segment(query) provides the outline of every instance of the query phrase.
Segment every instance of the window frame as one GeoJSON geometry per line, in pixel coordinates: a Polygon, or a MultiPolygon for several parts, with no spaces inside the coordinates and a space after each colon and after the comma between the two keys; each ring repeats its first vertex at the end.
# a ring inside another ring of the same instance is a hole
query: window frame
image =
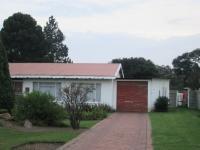
{"type": "Polygon", "coordinates": [[[98,103],[96,104],[101,103],[101,99],[102,87],[101,89],[102,85],[102,84],[98,82],[93,83],[83,82],[74,82],[71,84],[79,84],[84,86],[87,85],[85,86],[89,85],[94,86],[93,93],[94,91],[94,98],[90,100],[87,100],[86,103],[98,103]],[[100,91],[99,89],[100,93],[100,97],[98,101],[97,99],[97,92],[96,88],[97,90],[97,85],[100,85],[100,91]]]}
{"type": "Polygon", "coordinates": [[[22,95],[23,93],[23,80],[13,80],[12,83],[14,94],[18,96],[18,95],[22,95]],[[16,91],[16,83],[20,83],[21,84],[21,88],[20,86],[21,91],[19,92],[16,91]]]}
{"type": "Polygon", "coordinates": [[[57,91],[57,87],[59,87],[59,91],[61,94],[62,84],[61,82],[55,82],[41,81],[35,81],[37,82],[33,82],[33,91],[36,91],[43,92],[40,90],[42,86],[44,87],[49,87],[47,86],[42,85],[41,87],[41,84],[50,84],[49,88],[50,87],[54,87],[54,92],[53,90],[54,94],[53,96],[50,92],[45,92],[43,93],[47,93],[51,95],[56,98],[58,98],[62,96],[60,95],[59,95],[57,91]],[[37,84],[37,89],[34,89],[34,84],[37,84]],[[58,85],[60,86],[57,86],[58,85]]]}

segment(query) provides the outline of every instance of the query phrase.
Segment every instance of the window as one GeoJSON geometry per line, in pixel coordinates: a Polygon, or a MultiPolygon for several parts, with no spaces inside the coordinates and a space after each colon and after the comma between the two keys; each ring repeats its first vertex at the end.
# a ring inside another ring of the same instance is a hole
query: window
{"type": "Polygon", "coordinates": [[[89,87],[93,90],[87,94],[87,102],[91,103],[94,102],[98,102],[96,103],[100,102],[101,98],[101,84],[99,83],[90,84],[86,83],[76,83],[78,84],[82,85],[80,86],[84,88],[85,87],[89,87]]]}
{"type": "Polygon", "coordinates": [[[31,88],[27,87],[25,89],[25,93],[29,93],[30,89],[31,88]]]}
{"type": "Polygon", "coordinates": [[[22,89],[23,85],[22,87],[22,81],[13,81],[13,87],[15,95],[22,95],[22,89]]]}
{"type": "Polygon", "coordinates": [[[61,94],[61,83],[53,82],[34,82],[33,85],[33,90],[35,91],[39,91],[44,93],[48,93],[55,97],[56,98],[60,98],[61,94]]]}

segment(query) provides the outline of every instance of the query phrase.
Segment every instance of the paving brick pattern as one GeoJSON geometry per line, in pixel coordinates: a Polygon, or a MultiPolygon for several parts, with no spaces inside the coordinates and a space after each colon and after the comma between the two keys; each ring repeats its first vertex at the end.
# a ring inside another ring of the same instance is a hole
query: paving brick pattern
{"type": "Polygon", "coordinates": [[[115,113],[111,115],[111,116],[97,124],[97,125],[85,132],[75,139],[66,144],[60,148],[58,149],[61,150],[152,150],[151,141],[151,133],[148,115],[147,114],[137,113],[115,113]]]}

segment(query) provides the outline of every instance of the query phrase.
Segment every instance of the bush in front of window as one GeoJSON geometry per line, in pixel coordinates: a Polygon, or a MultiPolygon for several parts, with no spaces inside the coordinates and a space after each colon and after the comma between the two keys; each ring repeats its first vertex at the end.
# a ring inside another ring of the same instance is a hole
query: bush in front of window
{"type": "Polygon", "coordinates": [[[84,103],[83,109],[82,120],[100,120],[106,118],[108,113],[114,112],[114,108],[113,110],[109,105],[103,104],[90,104],[86,103],[85,105],[84,103]]]}
{"type": "Polygon", "coordinates": [[[81,119],[84,120],[100,120],[106,118],[108,113],[114,112],[114,108],[113,110],[109,105],[103,104],[90,104],[86,103],[85,105],[84,103],[82,117],[81,119]]]}
{"type": "Polygon", "coordinates": [[[158,112],[167,112],[168,110],[168,105],[169,99],[167,97],[163,96],[161,97],[160,97],[156,100],[155,105],[155,111],[158,112]]]}
{"type": "Polygon", "coordinates": [[[108,113],[111,113],[115,111],[113,108],[106,104],[95,104],[85,103],[83,107],[83,111],[90,112],[94,110],[102,110],[108,113]]]}
{"type": "Polygon", "coordinates": [[[54,97],[51,96],[51,95],[44,93],[37,92],[33,92],[23,96],[19,96],[16,100],[16,102],[14,110],[14,116],[15,120],[19,121],[23,121],[27,119],[31,121],[34,125],[46,126],[46,125],[50,126],[54,126],[55,125],[61,121],[66,118],[66,113],[63,107],[59,105],[54,101],[54,97]]]}

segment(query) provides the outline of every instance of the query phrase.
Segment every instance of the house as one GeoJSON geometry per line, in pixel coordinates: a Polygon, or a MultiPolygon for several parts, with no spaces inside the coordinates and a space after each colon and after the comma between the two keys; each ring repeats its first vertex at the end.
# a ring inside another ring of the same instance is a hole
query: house
{"type": "Polygon", "coordinates": [[[106,104],[119,111],[146,112],[152,110],[156,99],[160,96],[165,96],[169,97],[169,80],[167,79],[128,80],[122,79],[124,78],[123,71],[121,64],[116,64],[76,63],[72,64],[58,63],[10,63],[9,66],[11,76],[13,83],[15,94],[19,94],[28,93],[34,91],[48,92],[55,97],[59,97],[61,89],[65,87],[68,83],[76,83],[84,85],[91,86],[95,87],[93,92],[89,93],[88,98],[88,103],[93,103],[100,104],[98,103],[106,104]]]}

